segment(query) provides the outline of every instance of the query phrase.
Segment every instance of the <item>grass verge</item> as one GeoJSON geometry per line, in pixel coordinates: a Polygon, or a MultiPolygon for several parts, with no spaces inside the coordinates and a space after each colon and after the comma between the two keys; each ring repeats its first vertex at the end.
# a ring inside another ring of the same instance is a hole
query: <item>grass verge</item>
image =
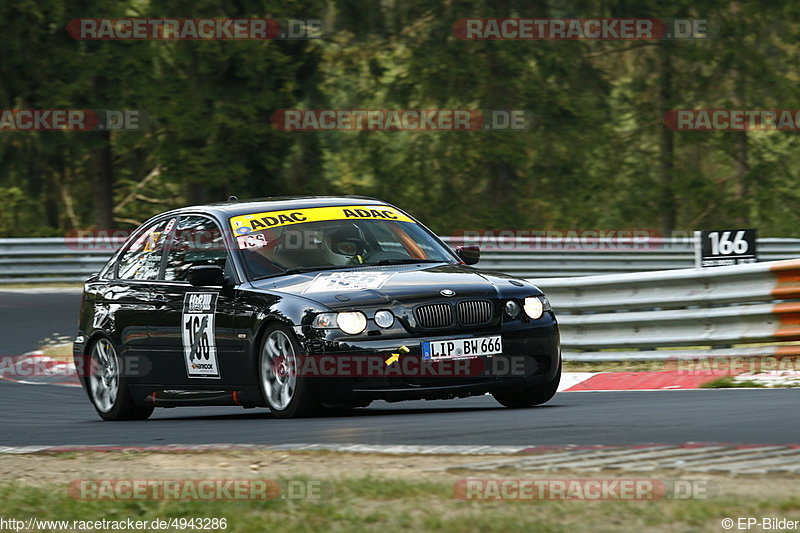
{"type": "Polygon", "coordinates": [[[79,501],[67,496],[64,486],[28,487],[12,484],[0,485],[4,517],[26,520],[31,517],[41,520],[144,520],[203,517],[227,519],[227,532],[260,533],[267,531],[297,532],[318,531],[353,532],[424,531],[489,533],[494,532],[531,531],[556,533],[582,531],[617,533],[638,533],[644,531],[665,531],[719,532],[722,518],[746,516],[772,516],[796,518],[800,509],[800,498],[796,494],[773,497],[730,496],[703,500],[641,502],[554,502],[470,502],[453,499],[452,483],[406,480],[367,476],[333,481],[324,500],[283,500],[256,502],[236,501],[199,502],[79,501]]]}
{"type": "Polygon", "coordinates": [[[667,366],[665,361],[609,361],[587,362],[563,361],[562,371],[567,372],[611,372],[634,371],[662,371],[671,369],[667,366]]]}
{"type": "Polygon", "coordinates": [[[733,377],[725,376],[726,377],[721,377],[709,382],[702,384],[700,388],[770,388],[763,383],[762,383],[751,380],[746,380],[736,381],[733,377]]]}

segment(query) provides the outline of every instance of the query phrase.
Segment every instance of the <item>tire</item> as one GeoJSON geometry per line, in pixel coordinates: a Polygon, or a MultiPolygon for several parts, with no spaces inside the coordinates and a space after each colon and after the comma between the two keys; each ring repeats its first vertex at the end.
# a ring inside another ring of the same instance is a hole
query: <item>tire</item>
{"type": "Polygon", "coordinates": [[[525,408],[543,404],[549,401],[556,394],[560,381],[562,369],[562,365],[559,357],[559,366],[555,377],[546,383],[539,385],[535,385],[525,389],[517,391],[501,392],[491,393],[497,402],[508,408],[525,408]]]}
{"type": "Polygon", "coordinates": [[[92,343],[91,350],[86,358],[89,364],[89,370],[86,378],[86,387],[90,400],[101,418],[106,421],[144,420],[150,417],[155,407],[150,406],[139,406],[134,403],[128,390],[126,377],[120,373],[121,362],[116,349],[111,340],[105,337],[101,337],[92,343]]]}
{"type": "Polygon", "coordinates": [[[289,328],[281,324],[273,324],[264,331],[259,347],[258,367],[259,383],[263,399],[275,418],[295,418],[312,416],[319,413],[322,407],[312,394],[308,378],[297,375],[297,356],[304,354],[293,333],[289,328]]]}

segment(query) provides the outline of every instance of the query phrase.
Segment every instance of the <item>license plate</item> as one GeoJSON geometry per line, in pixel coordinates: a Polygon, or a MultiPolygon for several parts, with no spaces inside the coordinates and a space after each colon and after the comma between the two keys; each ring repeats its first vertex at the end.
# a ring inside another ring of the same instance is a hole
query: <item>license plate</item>
{"type": "Polygon", "coordinates": [[[472,357],[502,354],[502,339],[500,335],[496,336],[473,338],[454,339],[442,341],[428,341],[422,343],[422,358],[427,360],[446,359],[465,357],[472,357]]]}

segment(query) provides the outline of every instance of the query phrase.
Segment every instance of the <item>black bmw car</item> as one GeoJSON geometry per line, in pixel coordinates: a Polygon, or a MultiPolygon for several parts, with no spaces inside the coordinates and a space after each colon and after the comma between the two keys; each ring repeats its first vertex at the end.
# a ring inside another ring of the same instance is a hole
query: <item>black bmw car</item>
{"type": "Polygon", "coordinates": [[[433,233],[398,207],[367,197],[296,197],[228,202],[174,210],[156,216],[137,229],[101,271],[85,283],[74,353],[81,381],[99,415],[106,420],[146,419],[156,407],[195,405],[239,405],[243,407],[268,407],[277,418],[308,416],[330,407],[362,407],[374,400],[446,399],[490,393],[506,407],[527,407],[547,402],[556,392],[562,371],[556,316],[539,288],[522,279],[469,266],[478,263],[480,252],[476,245],[450,248],[433,233]]]}

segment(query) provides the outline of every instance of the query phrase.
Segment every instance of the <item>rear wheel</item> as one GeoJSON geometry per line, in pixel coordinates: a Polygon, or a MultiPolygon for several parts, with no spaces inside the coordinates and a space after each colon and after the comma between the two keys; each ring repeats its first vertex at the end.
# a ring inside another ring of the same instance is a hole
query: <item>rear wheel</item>
{"type": "Polygon", "coordinates": [[[321,407],[312,394],[306,377],[298,375],[298,359],[301,354],[301,349],[290,329],[280,324],[274,324],[266,330],[261,341],[259,363],[261,391],[264,399],[274,416],[278,418],[291,418],[309,416],[319,413],[321,407]]]}
{"type": "Polygon", "coordinates": [[[557,372],[554,378],[542,384],[533,386],[519,391],[497,392],[492,394],[497,401],[504,406],[510,408],[523,408],[543,404],[550,400],[557,392],[560,381],[562,367],[560,359],[557,372]]]}
{"type": "Polygon", "coordinates": [[[100,337],[92,346],[89,361],[89,374],[87,378],[87,389],[91,400],[97,412],[102,419],[108,421],[131,420],[143,420],[149,418],[153,411],[153,407],[139,406],[134,403],[128,390],[125,377],[120,371],[121,363],[113,343],[105,337],[100,337]]]}

